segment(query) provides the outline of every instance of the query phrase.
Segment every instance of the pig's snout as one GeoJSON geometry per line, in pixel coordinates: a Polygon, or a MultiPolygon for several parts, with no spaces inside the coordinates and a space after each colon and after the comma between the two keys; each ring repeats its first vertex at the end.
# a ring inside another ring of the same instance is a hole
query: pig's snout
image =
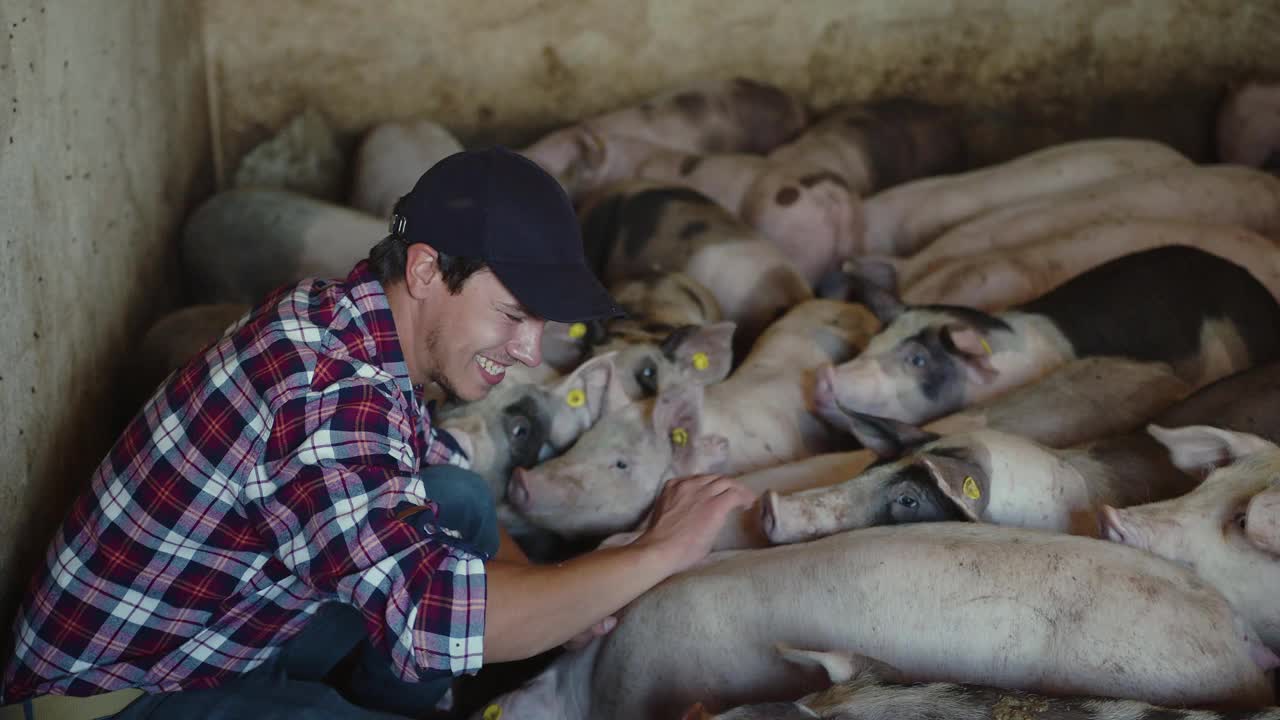
{"type": "Polygon", "coordinates": [[[822,417],[837,417],[841,415],[836,399],[835,388],[835,368],[830,364],[825,364],[817,369],[813,398],[813,410],[822,417]]]}
{"type": "Polygon", "coordinates": [[[1099,514],[1099,527],[1101,537],[1112,542],[1134,546],[1138,546],[1136,535],[1128,525],[1120,510],[1108,505],[1102,505],[1099,514]]]}
{"type": "Polygon", "coordinates": [[[777,542],[773,539],[777,529],[777,493],[772,490],[767,490],[762,497],[760,501],[761,508],[760,513],[760,521],[762,532],[773,542],[777,542]]]}
{"type": "Polygon", "coordinates": [[[527,476],[527,471],[523,468],[516,467],[512,473],[507,486],[507,499],[515,507],[522,510],[528,510],[531,498],[527,476]]]}

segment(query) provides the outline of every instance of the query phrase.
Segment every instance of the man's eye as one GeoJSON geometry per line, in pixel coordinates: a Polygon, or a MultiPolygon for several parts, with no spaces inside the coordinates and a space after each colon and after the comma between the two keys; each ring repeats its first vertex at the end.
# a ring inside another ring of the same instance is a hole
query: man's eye
{"type": "Polygon", "coordinates": [[[517,323],[522,322],[523,318],[519,316],[513,315],[509,313],[502,313],[510,320],[517,323]]]}

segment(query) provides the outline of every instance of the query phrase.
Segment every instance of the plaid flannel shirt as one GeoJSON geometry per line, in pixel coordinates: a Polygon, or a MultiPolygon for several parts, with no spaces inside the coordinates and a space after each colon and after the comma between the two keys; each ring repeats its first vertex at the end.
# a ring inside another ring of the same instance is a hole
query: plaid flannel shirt
{"type": "Polygon", "coordinates": [[[229,676],[249,671],[275,653],[327,601],[346,602],[362,611],[372,641],[387,651],[399,677],[415,682],[424,669],[474,673],[481,665],[485,601],[484,559],[452,546],[431,521],[434,509],[416,472],[425,464],[467,464],[448,434],[433,430],[421,394],[411,384],[384,290],[362,261],[344,282],[314,280],[280,290],[226,331],[223,337],[168,380],[137,415],[93,475],[90,491],[78,498],[47,552],[46,567],[34,579],[15,622],[15,653],[5,674],[3,704],[40,694],[88,695],[129,686],[157,693],[213,686],[229,676]]]}

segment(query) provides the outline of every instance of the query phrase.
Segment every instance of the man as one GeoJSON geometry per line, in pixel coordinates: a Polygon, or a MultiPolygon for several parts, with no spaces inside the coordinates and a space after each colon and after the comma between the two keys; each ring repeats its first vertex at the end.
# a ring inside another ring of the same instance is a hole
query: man
{"type": "Polygon", "coordinates": [[[421,715],[442,695],[455,675],[477,671],[483,662],[513,661],[609,629],[612,614],[654,584],[702,559],[730,510],[753,502],[749,491],[723,476],[700,476],[671,482],[659,498],[648,530],[627,546],[599,550],[555,566],[531,566],[496,523],[492,498],[447,434],[433,429],[423,390],[429,383],[462,400],[481,399],[514,362],[537,366],[544,322],[604,319],[621,312],[585,264],[576,215],[554,178],[518,154],[497,148],[454,154],[431,168],[397,206],[390,233],[343,282],[312,280],[278,291],[234,325],[219,342],[167,380],[125,431],[68,515],[17,618],[16,655],[5,672],[4,703],[44,694],[89,695],[130,687],[147,692],[117,718],[353,718],[421,715]]]}

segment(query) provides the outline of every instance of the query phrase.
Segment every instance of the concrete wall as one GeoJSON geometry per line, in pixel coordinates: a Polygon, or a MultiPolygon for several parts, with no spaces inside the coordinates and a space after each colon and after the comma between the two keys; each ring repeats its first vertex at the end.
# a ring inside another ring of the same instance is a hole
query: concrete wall
{"type": "Polygon", "coordinates": [[[211,74],[215,91],[215,160],[228,176],[244,151],[310,102],[352,134],[379,120],[422,115],[443,123],[466,141],[524,142],[541,131],[705,75],[740,73],[789,88],[822,110],[838,102],[899,95],[965,106],[977,111],[970,132],[979,159],[1002,157],[1068,137],[1120,133],[1160,137],[1196,155],[1204,155],[1209,119],[1224,82],[1258,70],[1280,71],[1273,38],[1280,37],[1280,2],[1273,0],[982,0],[511,0],[502,2],[387,0],[372,3],[338,0],[219,0],[208,7],[211,74]]]}
{"type": "Polygon", "coordinates": [[[189,203],[210,189],[208,112],[198,4],[165,0],[4,0],[0,5],[0,219],[0,400],[0,599],[0,639],[7,650],[15,602],[69,504],[113,442],[127,408],[117,406],[113,391],[120,379],[121,361],[158,313],[173,301],[174,233],[189,203]]]}

